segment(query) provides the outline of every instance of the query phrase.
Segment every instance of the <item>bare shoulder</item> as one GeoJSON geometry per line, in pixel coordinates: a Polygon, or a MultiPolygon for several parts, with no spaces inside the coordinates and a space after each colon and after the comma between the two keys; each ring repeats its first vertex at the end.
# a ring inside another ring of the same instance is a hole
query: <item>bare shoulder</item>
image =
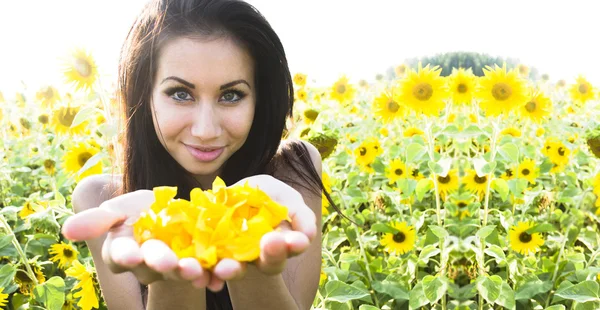
{"type": "Polygon", "coordinates": [[[100,205],[101,203],[114,197],[116,192],[121,185],[121,181],[122,175],[103,174],[87,176],[77,184],[72,194],[72,200],[73,208],[77,213],[100,205]]]}
{"type": "MultiPolygon", "coordinates": [[[[308,151],[309,156],[312,163],[320,177],[322,173],[322,161],[321,156],[318,150],[315,146],[310,143],[306,141],[295,139],[286,139],[281,142],[278,152],[279,157],[284,152],[291,152],[292,145],[295,144],[297,145],[300,144],[304,145],[308,151]]],[[[279,165],[278,170],[284,170],[279,172],[291,173],[289,172],[290,167],[283,165],[279,165]]],[[[292,154],[292,156],[297,156],[297,154],[292,154]]]]}

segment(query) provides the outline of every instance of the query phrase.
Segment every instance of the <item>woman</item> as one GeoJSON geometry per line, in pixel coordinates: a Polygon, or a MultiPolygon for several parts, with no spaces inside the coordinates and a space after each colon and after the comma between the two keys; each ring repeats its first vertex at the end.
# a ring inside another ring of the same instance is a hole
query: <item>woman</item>
{"type": "Polygon", "coordinates": [[[86,241],[93,257],[104,298],[110,309],[236,309],[309,309],[315,297],[320,273],[321,159],[317,150],[309,144],[296,141],[281,141],[287,117],[292,116],[293,90],[284,50],[279,39],[263,16],[248,4],[237,0],[155,0],[147,5],[132,27],[122,51],[119,73],[119,89],[125,120],[123,176],[96,176],[87,178],[78,184],[72,195],[72,203],[77,213],[65,222],[62,233],[69,239],[86,241]],[[209,188],[217,175],[228,185],[248,183],[258,186],[276,201],[288,207],[291,223],[283,222],[279,231],[269,233],[262,238],[260,259],[249,265],[225,258],[211,271],[203,270],[194,258],[179,259],[162,241],[150,240],[140,246],[133,240],[131,225],[143,210],[148,209],[153,200],[152,188],[159,186],[178,186],[178,198],[188,199],[192,187],[209,188]]]}

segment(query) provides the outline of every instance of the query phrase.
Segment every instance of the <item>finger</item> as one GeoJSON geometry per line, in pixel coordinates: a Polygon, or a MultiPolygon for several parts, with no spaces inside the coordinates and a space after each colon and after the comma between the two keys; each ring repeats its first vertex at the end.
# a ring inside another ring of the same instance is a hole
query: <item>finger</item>
{"type": "Polygon", "coordinates": [[[208,285],[206,287],[210,290],[214,292],[218,292],[222,290],[224,286],[225,282],[217,277],[213,275],[211,275],[208,285]]]}
{"type": "Polygon", "coordinates": [[[298,255],[306,251],[310,245],[310,241],[308,237],[304,234],[299,232],[293,231],[288,231],[283,233],[287,249],[287,253],[288,257],[298,255]]]}
{"type": "Polygon", "coordinates": [[[145,262],[148,267],[156,271],[156,272],[163,273],[174,270],[178,265],[178,259],[175,253],[162,241],[154,239],[151,239],[144,242],[141,247],[142,254],[145,262]]]}
{"type": "Polygon", "coordinates": [[[242,277],[245,270],[245,266],[240,262],[233,259],[225,258],[218,262],[213,271],[213,277],[217,277],[217,278],[225,281],[230,280],[238,279],[242,277]]]}
{"type": "Polygon", "coordinates": [[[271,232],[264,235],[261,239],[260,246],[261,250],[259,259],[256,263],[257,267],[264,273],[269,274],[277,274],[283,271],[288,254],[286,241],[283,233],[279,232],[271,232]]]}
{"type": "Polygon", "coordinates": [[[179,260],[178,267],[178,273],[181,278],[188,281],[197,280],[201,278],[206,279],[205,287],[208,282],[207,272],[202,268],[198,261],[194,258],[189,257],[187,258],[183,258],[179,260]]]}
{"type": "Polygon", "coordinates": [[[313,211],[307,206],[303,203],[295,203],[299,205],[290,210],[290,214],[292,229],[303,233],[312,241],[315,237],[317,233],[317,225],[316,217],[313,211]]]}
{"type": "Polygon", "coordinates": [[[101,236],[108,232],[112,227],[120,225],[126,220],[127,216],[121,212],[107,208],[92,208],[76,214],[68,218],[65,222],[62,228],[62,233],[64,237],[72,241],[80,241],[93,239],[101,236]]]}
{"type": "Polygon", "coordinates": [[[112,263],[119,265],[124,268],[130,269],[138,265],[144,261],[144,257],[139,245],[134,239],[127,237],[118,237],[111,240],[110,245],[110,256],[112,263]]]}

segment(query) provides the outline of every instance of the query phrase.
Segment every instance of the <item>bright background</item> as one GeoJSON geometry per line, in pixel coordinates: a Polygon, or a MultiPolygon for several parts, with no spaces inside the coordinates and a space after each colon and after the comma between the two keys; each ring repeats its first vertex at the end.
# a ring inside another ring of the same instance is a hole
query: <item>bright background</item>
{"type": "MultiPolygon", "coordinates": [[[[562,78],[572,84],[578,74],[584,74],[596,87],[600,85],[600,46],[598,39],[600,24],[596,1],[534,1],[530,0],[480,1],[469,0],[447,1],[367,1],[316,0],[291,1],[250,0],[269,21],[281,38],[287,53],[292,72],[303,72],[319,84],[330,84],[341,74],[347,74],[354,80],[362,79],[373,80],[375,75],[410,58],[429,56],[448,51],[468,51],[485,53],[506,58],[517,58],[523,63],[550,75],[551,82],[562,78]]],[[[0,89],[8,99],[15,90],[23,91],[22,80],[31,91],[43,84],[60,84],[62,80],[59,58],[65,56],[70,47],[83,46],[92,51],[106,82],[116,73],[119,49],[131,24],[146,0],[129,0],[83,1],[79,0],[43,1],[6,1],[0,1],[0,89]]]]}

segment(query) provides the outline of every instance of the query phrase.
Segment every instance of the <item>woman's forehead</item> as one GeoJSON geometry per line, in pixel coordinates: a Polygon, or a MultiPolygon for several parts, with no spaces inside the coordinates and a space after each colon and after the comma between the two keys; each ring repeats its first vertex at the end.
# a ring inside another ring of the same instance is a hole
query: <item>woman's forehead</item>
{"type": "Polygon", "coordinates": [[[211,83],[217,84],[239,79],[244,79],[251,83],[254,75],[254,62],[247,50],[231,39],[227,37],[207,38],[200,38],[180,37],[168,41],[161,50],[158,59],[157,77],[159,82],[163,79],[170,76],[177,76],[195,84],[200,83],[200,84],[211,83]]]}

